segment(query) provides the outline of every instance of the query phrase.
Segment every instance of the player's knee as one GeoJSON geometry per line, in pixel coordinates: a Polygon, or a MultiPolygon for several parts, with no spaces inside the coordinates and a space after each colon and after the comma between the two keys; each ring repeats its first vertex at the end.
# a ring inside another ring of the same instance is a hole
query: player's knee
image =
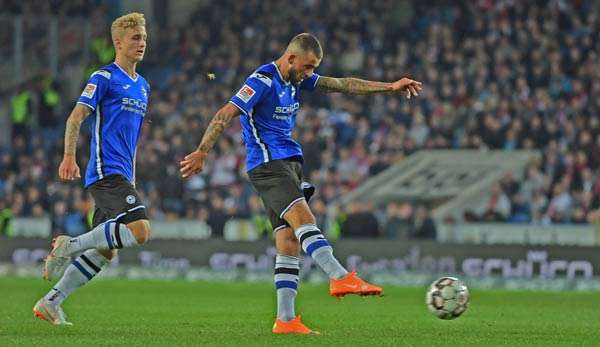
{"type": "Polygon", "coordinates": [[[150,226],[148,220],[139,220],[126,225],[131,231],[135,238],[138,244],[144,244],[149,240],[150,236],[150,226]]]}
{"type": "Polygon", "coordinates": [[[311,224],[316,224],[316,219],[312,213],[308,205],[305,200],[301,200],[296,203],[285,213],[284,218],[294,229],[302,225],[311,224]]]}

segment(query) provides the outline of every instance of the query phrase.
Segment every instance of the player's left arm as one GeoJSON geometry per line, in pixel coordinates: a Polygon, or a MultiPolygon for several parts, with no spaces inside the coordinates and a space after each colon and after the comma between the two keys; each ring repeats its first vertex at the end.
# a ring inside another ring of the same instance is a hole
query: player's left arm
{"type": "Polygon", "coordinates": [[[422,89],[422,83],[408,78],[403,78],[394,82],[382,82],[365,80],[351,77],[337,78],[325,76],[320,76],[316,84],[316,89],[327,92],[336,92],[348,94],[366,94],[388,92],[399,92],[404,93],[409,100],[413,96],[418,96],[418,94],[422,89]]]}

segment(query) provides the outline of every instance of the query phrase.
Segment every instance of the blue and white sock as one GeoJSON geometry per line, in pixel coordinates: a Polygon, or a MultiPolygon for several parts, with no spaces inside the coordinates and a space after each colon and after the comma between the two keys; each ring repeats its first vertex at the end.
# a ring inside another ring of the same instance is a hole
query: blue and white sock
{"type": "Polygon", "coordinates": [[[313,224],[305,224],[295,230],[295,234],[301,244],[302,249],[314,260],[329,277],[331,279],[338,279],[346,275],[348,272],[333,255],[333,249],[323,235],[317,226],[313,224]]]}
{"type": "Polygon", "coordinates": [[[89,249],[79,256],[75,258],[71,264],[67,268],[61,278],[45,297],[46,300],[55,305],[59,305],[75,290],[91,280],[96,275],[100,272],[103,267],[109,263],[109,260],[102,255],[95,249],[89,249]]]}
{"type": "Polygon", "coordinates": [[[284,321],[289,321],[295,318],[295,311],[294,304],[297,293],[299,281],[299,258],[297,257],[282,255],[277,255],[275,259],[275,271],[274,278],[277,294],[277,319],[284,321]]]}
{"type": "Polygon", "coordinates": [[[116,222],[107,222],[99,225],[91,231],[74,238],[70,239],[66,249],[68,255],[74,254],[89,249],[97,249],[104,250],[125,248],[139,245],[130,229],[128,229],[126,225],[116,222]]]}

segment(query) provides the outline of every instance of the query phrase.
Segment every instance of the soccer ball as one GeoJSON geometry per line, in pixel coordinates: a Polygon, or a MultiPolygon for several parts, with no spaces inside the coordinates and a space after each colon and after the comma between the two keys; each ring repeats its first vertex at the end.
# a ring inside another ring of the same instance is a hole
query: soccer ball
{"type": "Polygon", "coordinates": [[[439,318],[448,320],[457,318],[466,310],[469,299],[469,295],[468,288],[461,281],[456,278],[450,277],[443,277],[433,282],[427,292],[426,299],[426,303],[429,311],[439,318]]]}

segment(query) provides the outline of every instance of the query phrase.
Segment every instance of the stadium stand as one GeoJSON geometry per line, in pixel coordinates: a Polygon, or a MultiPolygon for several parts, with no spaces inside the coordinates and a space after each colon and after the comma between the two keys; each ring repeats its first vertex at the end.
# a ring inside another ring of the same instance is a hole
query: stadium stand
{"type": "MultiPolygon", "coordinates": [[[[147,57],[139,68],[154,87],[150,109],[138,154],[137,185],[149,207],[149,216],[155,220],[197,219],[206,221],[221,236],[225,221],[231,218],[256,218],[262,214],[255,195],[245,176],[239,123],[231,127],[212,153],[205,172],[188,180],[180,180],[178,164],[181,157],[194,148],[214,112],[235,92],[252,68],[273,59],[293,35],[306,30],[321,38],[326,53],[318,73],[325,75],[351,75],[371,79],[393,80],[407,74],[424,82],[425,90],[417,101],[406,102],[397,96],[346,97],[341,95],[305,94],[296,135],[305,149],[306,177],[318,187],[318,195],[310,202],[319,220],[324,220],[327,205],[365,180],[420,149],[541,150],[540,160],[529,163],[523,181],[507,175],[496,185],[486,206],[465,215],[468,220],[543,224],[566,223],[597,223],[600,219],[600,28],[598,8],[593,1],[477,1],[466,4],[439,2],[435,4],[413,1],[410,7],[394,1],[306,1],[294,12],[282,1],[223,1],[212,3],[210,11],[200,6],[184,26],[151,32],[147,57]],[[281,16],[260,16],[275,11],[281,16]]],[[[63,124],[75,97],[60,89],[65,80],[46,80],[41,68],[35,79],[13,90],[10,117],[22,111],[28,117],[23,123],[13,117],[11,142],[0,149],[0,206],[9,206],[13,216],[52,216],[54,232],[78,233],[84,230],[89,198],[79,184],[65,184],[57,181],[57,168],[61,157],[63,124]],[[59,105],[46,102],[49,89],[59,94],[59,105]]],[[[434,238],[436,229],[426,206],[397,201],[380,210],[368,205],[353,205],[342,213],[341,227],[352,225],[349,236],[434,238]]],[[[12,6],[3,6],[0,16],[24,11],[17,1],[8,1],[12,6]]],[[[86,162],[88,152],[86,136],[80,137],[79,164],[86,162]]],[[[77,13],[79,6],[56,11],[55,15],[77,13]]],[[[98,7],[95,19],[109,23],[98,7]]],[[[26,40],[36,41],[35,29],[27,32],[26,40]]],[[[9,42],[10,32],[0,35],[1,42],[9,42]]],[[[79,54],[70,46],[64,49],[67,55],[79,54]]],[[[27,47],[44,47],[44,41],[27,47]]]]}

